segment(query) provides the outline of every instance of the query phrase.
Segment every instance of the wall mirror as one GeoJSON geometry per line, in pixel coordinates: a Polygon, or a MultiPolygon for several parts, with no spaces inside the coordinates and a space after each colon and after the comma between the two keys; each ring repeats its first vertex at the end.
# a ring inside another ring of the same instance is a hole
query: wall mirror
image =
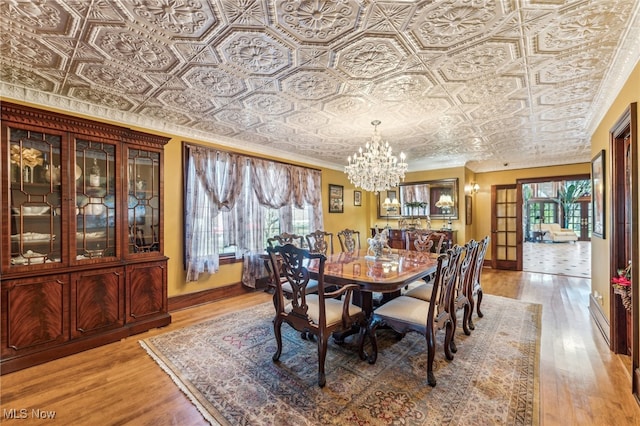
{"type": "Polygon", "coordinates": [[[448,179],[401,183],[398,187],[385,191],[381,191],[378,195],[378,218],[401,218],[412,217],[436,219],[458,219],[459,210],[458,195],[458,178],[448,179]],[[450,200],[450,203],[438,203],[442,200],[450,200]]]}

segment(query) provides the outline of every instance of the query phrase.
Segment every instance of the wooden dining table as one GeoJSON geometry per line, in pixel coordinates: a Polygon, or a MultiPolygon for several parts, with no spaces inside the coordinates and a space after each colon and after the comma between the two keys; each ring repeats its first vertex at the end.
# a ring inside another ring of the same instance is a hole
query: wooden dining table
{"type": "MultiPolygon", "coordinates": [[[[388,254],[381,257],[367,256],[367,250],[358,250],[351,253],[345,252],[328,255],[325,264],[324,278],[327,284],[343,285],[353,283],[360,285],[360,292],[354,296],[354,303],[359,305],[369,317],[373,311],[373,292],[383,293],[383,301],[400,294],[402,288],[411,283],[424,278],[434,273],[437,267],[437,254],[406,250],[393,250],[388,254]]],[[[318,271],[317,263],[309,263],[308,270],[313,273],[318,271]]]]}

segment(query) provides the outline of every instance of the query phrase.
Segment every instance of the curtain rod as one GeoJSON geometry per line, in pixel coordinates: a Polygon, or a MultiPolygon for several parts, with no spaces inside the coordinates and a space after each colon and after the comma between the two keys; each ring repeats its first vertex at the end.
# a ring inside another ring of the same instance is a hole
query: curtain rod
{"type": "Polygon", "coordinates": [[[275,160],[262,157],[255,155],[249,154],[245,154],[230,150],[214,148],[210,146],[191,142],[182,141],[183,147],[196,147],[214,150],[226,153],[233,154],[242,155],[249,158],[253,158],[271,161],[282,164],[305,168],[321,172],[322,170],[314,167],[304,166],[301,165],[279,160],[275,160]]]}

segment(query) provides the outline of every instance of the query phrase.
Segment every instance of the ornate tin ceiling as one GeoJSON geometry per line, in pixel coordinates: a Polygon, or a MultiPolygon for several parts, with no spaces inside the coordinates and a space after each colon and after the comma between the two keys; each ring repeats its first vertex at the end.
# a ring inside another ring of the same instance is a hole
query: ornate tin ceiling
{"type": "Polygon", "coordinates": [[[429,0],[418,1],[310,0],[2,0],[0,12],[2,25],[0,87],[4,98],[22,100],[128,124],[342,170],[348,157],[373,135],[372,119],[381,119],[380,132],[396,151],[405,151],[412,171],[466,165],[474,172],[584,162],[590,161],[590,135],[640,57],[640,2],[633,0],[429,0]]]}

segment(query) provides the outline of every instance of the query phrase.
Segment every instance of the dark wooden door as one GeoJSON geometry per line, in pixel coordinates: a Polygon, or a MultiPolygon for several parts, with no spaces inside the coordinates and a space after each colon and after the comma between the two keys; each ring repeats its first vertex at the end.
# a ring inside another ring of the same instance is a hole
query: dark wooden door
{"type": "Polygon", "coordinates": [[[521,201],[517,202],[520,195],[518,189],[519,185],[514,184],[512,185],[498,185],[492,186],[492,204],[491,227],[492,231],[491,246],[492,259],[491,260],[492,268],[497,269],[522,270],[522,232],[520,224],[522,223],[521,201]]]}

